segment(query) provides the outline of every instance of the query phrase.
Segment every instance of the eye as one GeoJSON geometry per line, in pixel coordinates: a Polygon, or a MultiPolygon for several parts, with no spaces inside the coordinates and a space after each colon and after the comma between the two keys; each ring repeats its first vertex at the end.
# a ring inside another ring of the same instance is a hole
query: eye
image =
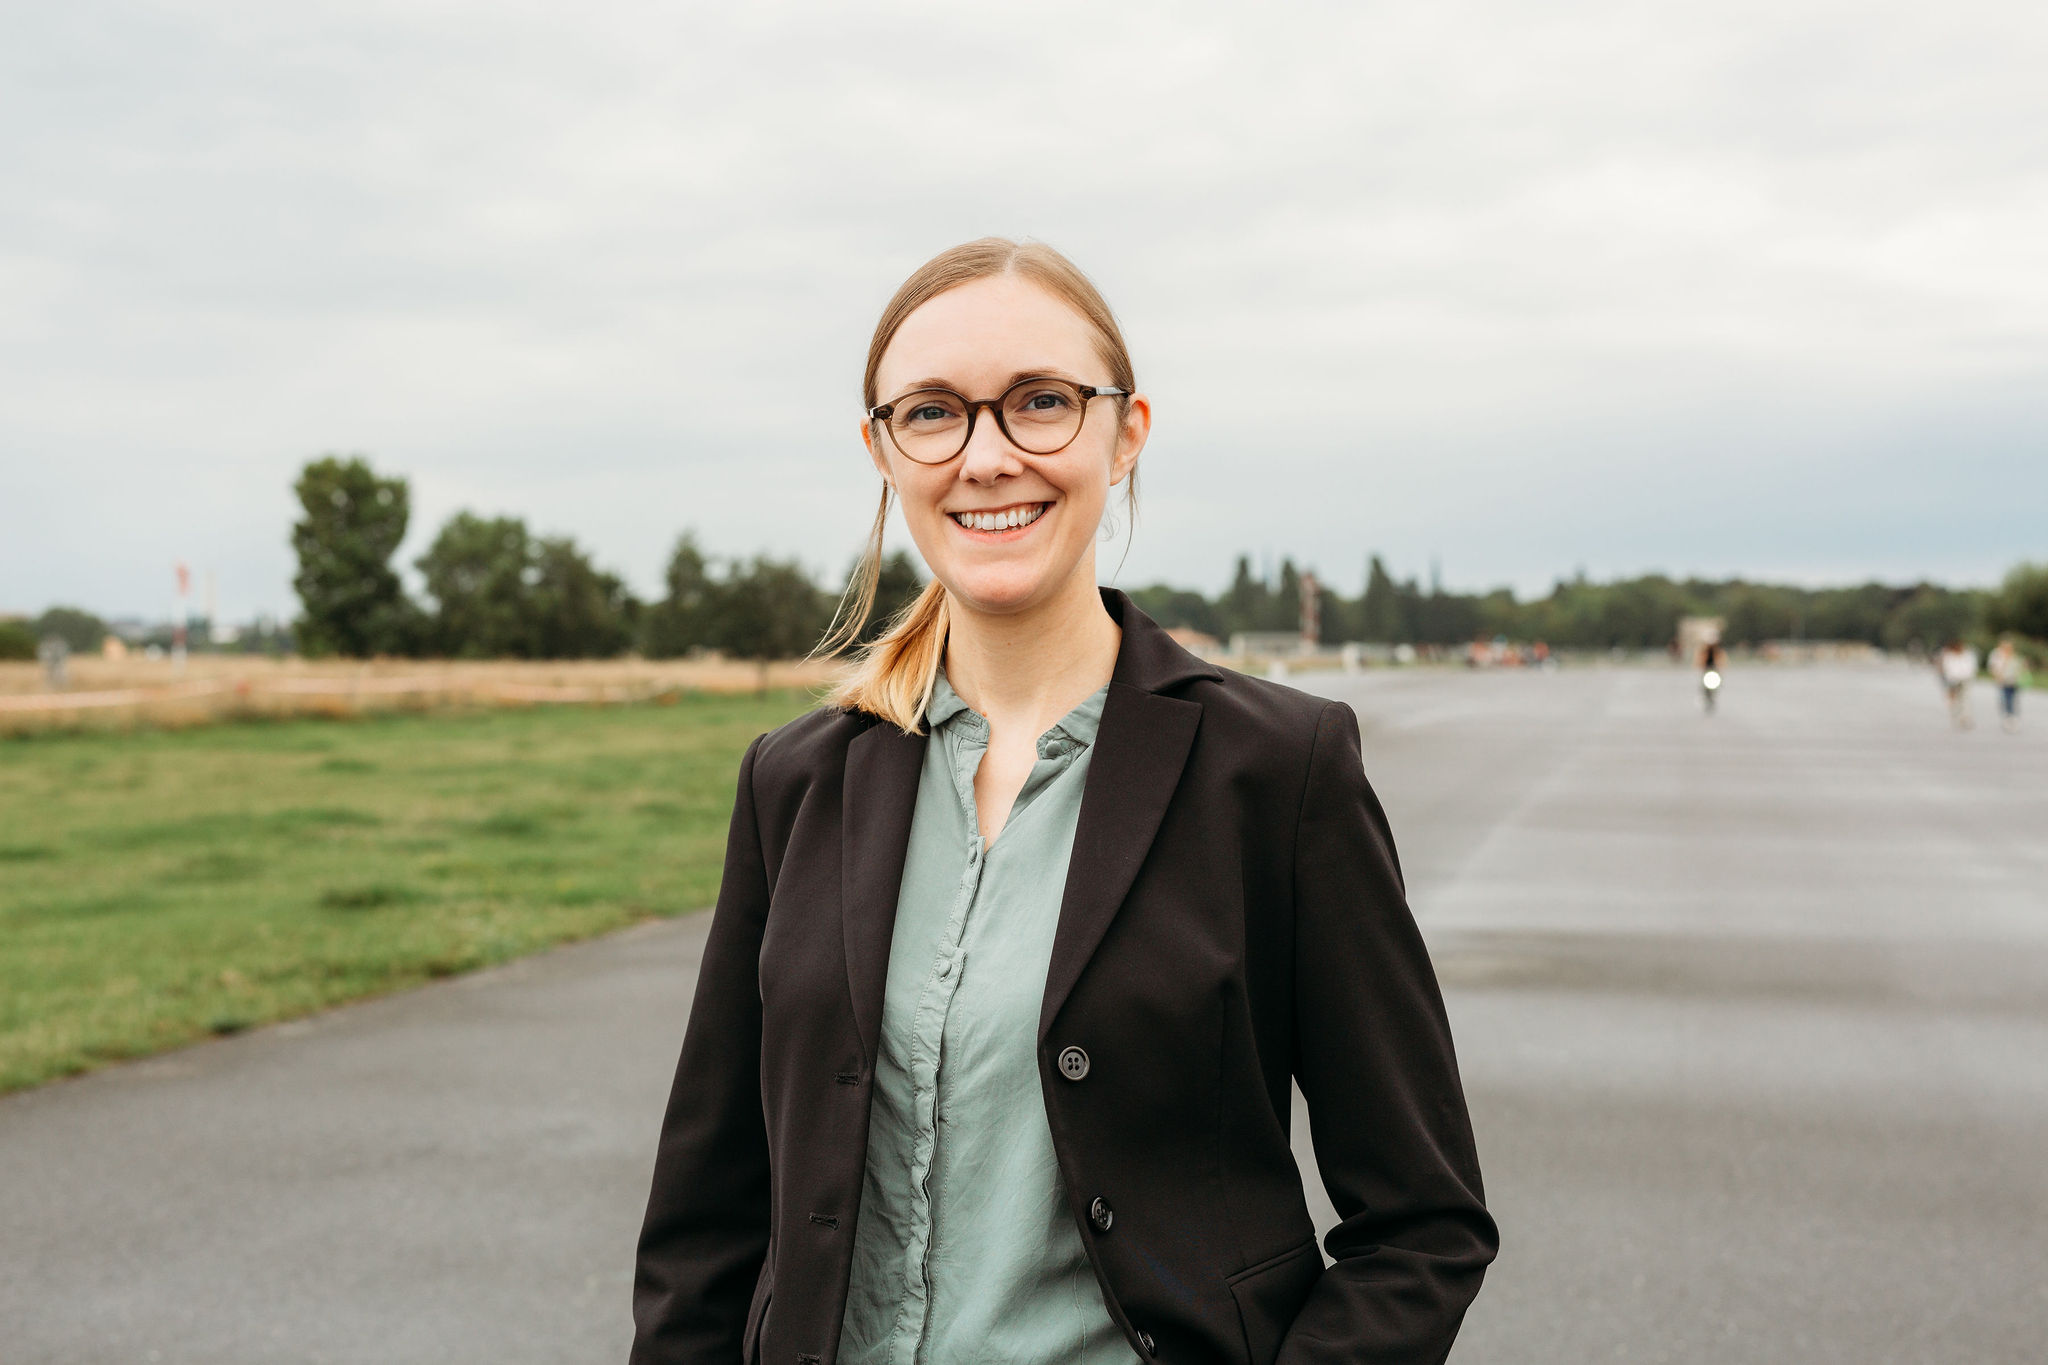
{"type": "Polygon", "coordinates": [[[913,428],[926,429],[959,420],[962,412],[962,404],[950,395],[929,394],[915,395],[898,406],[896,421],[913,428]]]}
{"type": "Polygon", "coordinates": [[[1018,388],[1010,396],[1005,410],[1013,417],[1034,421],[1062,420],[1071,416],[1078,407],[1078,396],[1065,386],[1054,383],[1043,383],[1018,388]]]}

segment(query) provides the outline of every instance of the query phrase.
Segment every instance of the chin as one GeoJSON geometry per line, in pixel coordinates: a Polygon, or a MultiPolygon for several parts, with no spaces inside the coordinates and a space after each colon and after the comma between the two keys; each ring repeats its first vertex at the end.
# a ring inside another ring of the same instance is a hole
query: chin
{"type": "Polygon", "coordinates": [[[976,610],[993,614],[1004,614],[1023,609],[1046,595],[1054,585],[1041,573],[993,571],[978,568],[961,574],[947,576],[948,591],[958,600],[976,610]]]}

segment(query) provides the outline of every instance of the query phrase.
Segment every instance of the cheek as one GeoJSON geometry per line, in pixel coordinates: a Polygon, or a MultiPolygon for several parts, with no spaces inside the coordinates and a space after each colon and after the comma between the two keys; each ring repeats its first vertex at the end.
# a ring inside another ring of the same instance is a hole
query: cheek
{"type": "Polygon", "coordinates": [[[949,487],[949,480],[935,478],[925,467],[899,461],[896,467],[895,479],[899,504],[906,515],[915,518],[937,517],[940,500],[949,487]]]}
{"type": "Polygon", "coordinates": [[[1105,441],[1102,449],[1089,452],[1085,460],[1076,463],[1059,483],[1062,493],[1074,504],[1083,508],[1099,508],[1105,504],[1111,492],[1113,445],[1105,441]]]}

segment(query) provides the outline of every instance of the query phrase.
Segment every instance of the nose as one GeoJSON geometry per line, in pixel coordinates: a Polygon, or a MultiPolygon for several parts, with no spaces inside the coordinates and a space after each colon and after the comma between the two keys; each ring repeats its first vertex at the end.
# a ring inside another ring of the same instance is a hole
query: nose
{"type": "Polygon", "coordinates": [[[992,404],[977,408],[967,443],[963,449],[959,477],[965,481],[988,484],[994,482],[1000,475],[1022,473],[1025,467],[1019,450],[1008,440],[995,416],[992,404]]]}

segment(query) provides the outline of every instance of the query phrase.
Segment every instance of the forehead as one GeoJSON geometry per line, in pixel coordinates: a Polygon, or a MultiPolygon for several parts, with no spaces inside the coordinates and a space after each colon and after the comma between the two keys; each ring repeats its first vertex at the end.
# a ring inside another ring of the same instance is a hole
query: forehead
{"type": "Polygon", "coordinates": [[[1048,371],[1104,383],[1094,329],[1075,308],[1033,281],[1012,275],[973,281],[930,299],[905,318],[884,354],[877,373],[877,389],[883,397],[923,380],[940,380],[977,396],[1002,385],[1019,372],[1048,371]]]}

